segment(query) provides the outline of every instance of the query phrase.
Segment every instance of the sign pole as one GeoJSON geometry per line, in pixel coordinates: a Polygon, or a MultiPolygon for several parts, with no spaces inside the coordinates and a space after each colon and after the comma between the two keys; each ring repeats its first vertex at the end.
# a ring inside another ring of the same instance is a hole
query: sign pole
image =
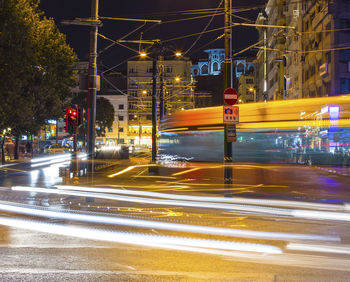
{"type": "Polygon", "coordinates": [[[238,95],[235,89],[231,88],[227,88],[224,92],[223,96],[224,100],[223,112],[224,134],[224,177],[224,183],[229,185],[233,183],[233,175],[231,163],[232,163],[232,142],[236,142],[236,123],[238,123],[239,117],[239,108],[231,106],[237,103],[238,95]]]}
{"type": "MultiPolygon", "coordinates": [[[[231,86],[231,60],[230,43],[231,39],[230,16],[230,4],[231,0],[225,0],[225,5],[224,28],[224,38],[225,48],[224,71],[224,88],[226,89],[231,86]]],[[[228,142],[227,135],[227,126],[224,122],[224,184],[232,184],[232,165],[231,167],[232,159],[232,142],[228,142]]],[[[224,105],[227,105],[227,101],[225,101],[225,93],[224,95],[224,105]]]]}

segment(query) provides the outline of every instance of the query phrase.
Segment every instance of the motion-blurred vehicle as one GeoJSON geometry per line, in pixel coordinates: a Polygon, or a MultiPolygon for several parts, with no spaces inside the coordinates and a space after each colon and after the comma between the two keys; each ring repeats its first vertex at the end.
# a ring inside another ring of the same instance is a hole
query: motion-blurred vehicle
{"type": "MultiPolygon", "coordinates": [[[[274,101],[254,103],[239,104],[239,122],[236,126],[237,133],[236,142],[232,142],[233,158],[235,162],[285,163],[306,164],[313,164],[345,166],[349,164],[350,138],[350,95],[300,99],[284,101],[274,101]]],[[[159,127],[159,149],[158,157],[165,160],[222,161],[224,150],[224,139],[223,106],[218,106],[191,110],[180,111],[164,119],[159,127]]]]}
{"type": "Polygon", "coordinates": [[[48,149],[48,153],[52,154],[59,153],[63,153],[65,150],[66,149],[59,144],[53,144],[51,145],[50,145],[48,149]]]}
{"type": "Polygon", "coordinates": [[[72,152],[73,151],[73,147],[71,145],[67,144],[66,143],[63,147],[65,152],[72,152]]]}
{"type": "Polygon", "coordinates": [[[101,159],[128,159],[129,157],[129,147],[125,145],[118,145],[116,146],[102,146],[96,149],[96,158],[101,159]]]}

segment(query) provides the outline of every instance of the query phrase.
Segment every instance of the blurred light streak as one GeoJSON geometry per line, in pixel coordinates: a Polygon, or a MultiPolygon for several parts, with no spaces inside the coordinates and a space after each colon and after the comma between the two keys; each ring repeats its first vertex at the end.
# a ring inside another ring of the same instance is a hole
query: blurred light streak
{"type": "Polygon", "coordinates": [[[198,248],[218,249],[225,250],[251,252],[273,254],[281,254],[282,250],[276,246],[250,243],[242,243],[229,241],[225,241],[201,239],[184,238],[173,236],[151,235],[137,233],[125,232],[109,231],[101,229],[95,229],[57,224],[45,223],[31,220],[13,219],[5,217],[0,217],[0,224],[12,227],[47,233],[82,238],[87,239],[121,243],[126,244],[139,245],[149,247],[156,247],[179,250],[186,250],[193,247],[198,248]]]}
{"type": "Polygon", "coordinates": [[[18,163],[10,163],[12,164],[8,164],[0,165],[0,168],[5,167],[16,165],[18,163]]]}
{"type": "Polygon", "coordinates": [[[149,164],[147,165],[140,165],[130,166],[125,169],[113,174],[108,175],[109,178],[112,178],[118,175],[120,175],[132,170],[137,167],[147,167],[158,166],[155,164],[149,164]]]}
{"type": "Polygon", "coordinates": [[[321,220],[329,220],[346,221],[350,221],[350,213],[330,212],[321,211],[301,210],[293,210],[292,213],[293,216],[296,217],[312,219],[321,220]]]}
{"type": "Polygon", "coordinates": [[[194,171],[196,171],[202,168],[193,168],[191,169],[190,169],[178,172],[177,173],[173,173],[172,176],[175,176],[184,174],[194,171]]]}
{"type": "Polygon", "coordinates": [[[342,254],[350,254],[350,247],[339,246],[329,245],[319,245],[305,244],[293,243],[289,243],[286,247],[287,249],[292,250],[306,251],[317,252],[335,253],[342,254]]]}
{"type": "Polygon", "coordinates": [[[262,239],[271,240],[307,240],[330,241],[340,241],[340,238],[336,236],[331,236],[303,234],[297,234],[277,232],[269,232],[221,228],[201,226],[153,221],[151,221],[123,218],[94,214],[73,213],[66,210],[55,211],[40,207],[35,207],[13,203],[9,204],[5,202],[0,202],[0,210],[14,213],[51,218],[57,218],[67,220],[74,220],[102,224],[108,224],[128,226],[143,228],[151,228],[167,230],[215,235],[236,237],[262,239]]]}
{"type": "MultiPolygon", "coordinates": [[[[184,201],[174,200],[145,198],[115,195],[109,194],[86,192],[63,190],[56,189],[38,188],[23,186],[14,186],[11,190],[18,191],[39,192],[43,193],[62,194],[79,196],[84,197],[91,197],[107,199],[111,200],[124,201],[136,203],[144,203],[160,205],[182,206],[196,208],[206,208],[226,210],[230,210],[233,212],[249,212],[277,216],[281,216],[298,217],[303,218],[303,211],[307,215],[308,210],[298,210],[257,206],[253,206],[237,204],[229,204],[208,202],[192,201],[184,201]]],[[[350,220],[350,214],[339,213],[332,212],[330,216],[328,216],[328,212],[318,212],[316,216],[312,219],[323,220],[329,219],[334,220],[350,220]]]]}
{"type": "Polygon", "coordinates": [[[31,160],[32,163],[36,163],[41,162],[49,161],[63,159],[72,157],[71,156],[71,154],[63,154],[59,155],[53,156],[41,158],[35,158],[31,160]]]}
{"type": "MultiPolygon", "coordinates": [[[[346,210],[350,208],[350,205],[342,205],[322,204],[307,202],[292,201],[280,200],[258,199],[240,198],[241,197],[232,198],[197,196],[163,193],[142,191],[121,189],[105,188],[100,188],[79,186],[59,185],[55,185],[58,189],[71,190],[109,193],[122,194],[142,196],[162,198],[169,199],[192,201],[221,202],[226,203],[249,204],[270,206],[287,207],[293,207],[313,209],[338,210],[346,210]]],[[[249,185],[244,189],[249,188],[260,187],[260,185],[249,185]]]]}
{"type": "MultiPolygon", "coordinates": [[[[32,159],[31,162],[32,162],[31,167],[35,167],[49,165],[58,163],[66,161],[71,159],[71,154],[60,154],[62,155],[42,158],[32,159]]],[[[78,154],[78,158],[81,159],[86,158],[87,154],[85,153],[80,153],[82,154],[78,154]]]]}

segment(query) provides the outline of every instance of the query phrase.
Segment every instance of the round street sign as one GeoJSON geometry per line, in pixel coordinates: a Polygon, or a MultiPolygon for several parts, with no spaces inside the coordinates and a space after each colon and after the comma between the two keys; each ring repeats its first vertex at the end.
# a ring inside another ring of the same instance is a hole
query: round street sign
{"type": "Polygon", "coordinates": [[[224,102],[229,105],[233,105],[237,102],[238,96],[238,94],[234,88],[226,88],[224,92],[224,102]]]}

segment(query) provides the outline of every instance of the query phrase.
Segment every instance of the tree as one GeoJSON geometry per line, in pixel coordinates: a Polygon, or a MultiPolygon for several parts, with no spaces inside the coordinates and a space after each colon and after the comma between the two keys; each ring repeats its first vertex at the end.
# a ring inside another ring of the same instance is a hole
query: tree
{"type": "MultiPolygon", "coordinates": [[[[97,97],[96,102],[96,136],[105,136],[106,128],[111,128],[113,124],[115,113],[113,105],[111,104],[109,100],[103,97],[97,97]]],[[[87,109],[87,92],[81,92],[72,98],[72,104],[76,104],[80,107],[87,109]]],[[[85,134],[86,130],[85,125],[80,128],[78,139],[81,139],[82,130],[85,134]]]]}
{"type": "Polygon", "coordinates": [[[98,97],[96,100],[96,132],[97,136],[105,136],[106,127],[107,128],[111,128],[113,124],[115,114],[113,105],[111,104],[109,100],[103,97],[98,97]]]}
{"type": "Polygon", "coordinates": [[[48,19],[42,16],[42,12],[38,8],[39,0],[0,0],[0,10],[1,14],[0,21],[0,75],[1,79],[0,88],[0,98],[2,102],[0,106],[0,118],[3,122],[2,126],[5,128],[10,127],[17,140],[21,134],[36,134],[48,119],[56,119],[61,116],[71,96],[70,87],[75,85],[74,75],[72,67],[76,57],[73,51],[66,43],[64,35],[59,32],[52,19],[48,19]]]}

